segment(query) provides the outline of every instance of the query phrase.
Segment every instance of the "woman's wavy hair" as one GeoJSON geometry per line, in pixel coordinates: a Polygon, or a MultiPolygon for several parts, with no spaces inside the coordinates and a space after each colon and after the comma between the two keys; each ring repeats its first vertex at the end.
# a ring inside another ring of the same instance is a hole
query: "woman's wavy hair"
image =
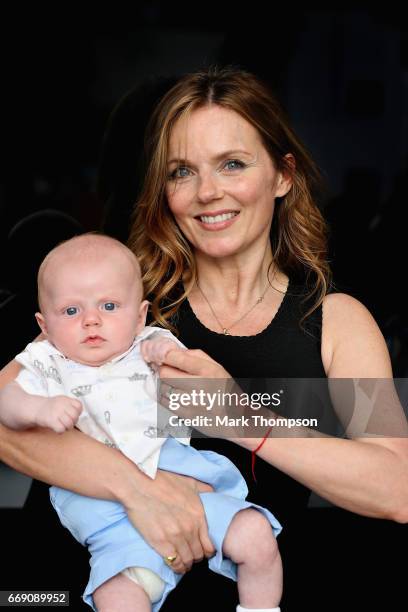
{"type": "Polygon", "coordinates": [[[146,178],[132,216],[132,224],[128,245],[139,258],[146,296],[151,300],[154,323],[175,331],[171,320],[197,280],[195,260],[192,247],[179,228],[168,206],[165,190],[168,177],[167,158],[170,135],[174,125],[181,116],[186,116],[196,109],[212,104],[233,110],[255,127],[277,170],[290,175],[293,185],[285,197],[278,198],[271,230],[272,251],[276,266],[290,277],[301,278],[307,289],[305,297],[309,306],[302,321],[320,305],[329,289],[331,276],[327,256],[327,226],[312,194],[322,179],[314,162],[291,128],[279,104],[269,89],[252,74],[233,67],[219,69],[213,68],[184,76],[165,94],[155,109],[148,124],[145,138],[146,178]],[[180,291],[181,280],[185,289],[180,291]],[[290,153],[295,161],[288,157],[290,153]]]}

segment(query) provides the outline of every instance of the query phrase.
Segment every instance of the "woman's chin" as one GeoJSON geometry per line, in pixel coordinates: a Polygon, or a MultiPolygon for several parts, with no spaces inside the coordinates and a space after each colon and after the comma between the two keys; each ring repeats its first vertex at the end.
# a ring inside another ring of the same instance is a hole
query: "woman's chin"
{"type": "Polygon", "coordinates": [[[239,254],[245,250],[245,246],[241,243],[233,243],[229,241],[228,242],[219,240],[221,241],[209,241],[205,244],[196,246],[196,255],[219,259],[220,258],[226,258],[235,256],[239,254]]]}

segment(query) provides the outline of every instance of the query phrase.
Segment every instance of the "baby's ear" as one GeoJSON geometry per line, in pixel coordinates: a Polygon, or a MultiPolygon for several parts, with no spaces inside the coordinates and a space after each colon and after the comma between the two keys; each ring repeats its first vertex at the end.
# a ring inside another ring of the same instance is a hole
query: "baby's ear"
{"type": "Polygon", "coordinates": [[[43,316],[40,312],[36,312],[35,315],[36,320],[43,334],[46,336],[48,335],[47,329],[44,317],[43,316]]]}
{"type": "Polygon", "coordinates": [[[141,302],[139,309],[139,313],[137,325],[136,335],[137,335],[142,331],[145,326],[147,313],[149,305],[149,301],[145,300],[141,302]]]}

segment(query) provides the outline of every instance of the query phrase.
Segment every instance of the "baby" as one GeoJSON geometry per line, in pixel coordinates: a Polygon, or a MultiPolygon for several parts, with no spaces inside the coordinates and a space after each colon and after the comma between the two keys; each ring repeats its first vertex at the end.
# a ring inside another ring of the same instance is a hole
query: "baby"
{"type": "MultiPolygon", "coordinates": [[[[153,479],[158,468],[193,477],[212,485],[214,492],[201,494],[209,531],[216,553],[209,561],[209,568],[237,581],[240,601],[237,611],[256,610],[278,612],[282,589],[282,565],[275,537],[281,530],[280,524],[268,510],[246,501],[247,487],[237,468],[226,457],[190,448],[188,438],[158,437],[156,403],[147,389],[153,387],[158,377],[148,363],[161,365],[168,351],[183,347],[168,330],[145,326],[148,301],[142,301],[143,293],[139,264],[131,251],[113,238],[96,234],[84,234],[63,243],[51,251],[41,264],[38,276],[39,312],[35,316],[46,340],[32,343],[16,359],[24,366],[18,378],[0,392],[0,422],[14,430],[37,426],[48,427],[59,433],[75,426],[103,443],[119,449],[153,479]]],[[[49,494],[61,521],[81,544],[87,545],[91,556],[90,578],[84,593],[84,601],[95,609],[114,611],[125,608],[115,595],[115,583],[127,591],[127,601],[141,612],[158,611],[169,593],[182,577],[177,572],[177,550],[172,556],[163,558],[149,546],[130,522],[121,504],[83,496],[52,486],[49,494]]]]}

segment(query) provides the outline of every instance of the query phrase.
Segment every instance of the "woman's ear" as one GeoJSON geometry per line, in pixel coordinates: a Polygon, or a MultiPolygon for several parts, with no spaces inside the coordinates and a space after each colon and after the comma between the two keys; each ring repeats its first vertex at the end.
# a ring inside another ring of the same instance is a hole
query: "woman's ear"
{"type": "Polygon", "coordinates": [[[45,320],[43,316],[40,312],[36,312],[35,315],[36,320],[42,332],[45,336],[48,336],[47,328],[46,325],[45,320]]]}
{"type": "Polygon", "coordinates": [[[295,170],[296,166],[295,157],[289,153],[284,156],[284,168],[279,174],[278,181],[275,194],[275,197],[284,197],[290,190],[292,186],[293,182],[293,177],[295,170]]]}

